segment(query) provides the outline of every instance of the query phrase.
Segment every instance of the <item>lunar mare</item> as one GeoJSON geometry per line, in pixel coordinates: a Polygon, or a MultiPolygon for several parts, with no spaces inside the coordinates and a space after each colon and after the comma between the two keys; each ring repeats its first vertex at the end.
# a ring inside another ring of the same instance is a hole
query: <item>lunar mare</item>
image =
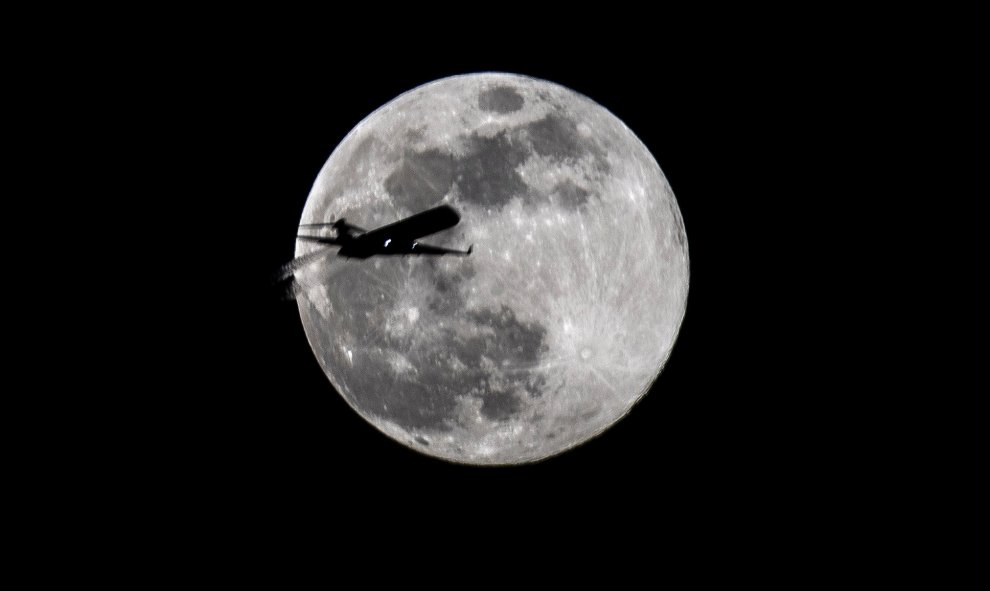
{"type": "MultiPolygon", "coordinates": [[[[406,92],[367,117],[337,146],[315,181],[299,223],[327,222],[343,218],[369,230],[446,202],[462,215],[458,226],[423,241],[452,248],[475,245],[471,257],[376,257],[358,262],[328,254],[296,272],[302,289],[296,298],[307,337],[329,380],[355,411],[388,436],[426,454],[453,461],[480,464],[506,464],[536,461],[578,445],[611,426],[647,392],[667,361],[685,311],[689,279],[688,245],[677,203],[662,171],[647,149],[619,119],[589,99],[558,84],[515,75],[487,73],[445,78],[406,92]]],[[[316,249],[312,242],[296,241],[297,258],[316,249]]]]}

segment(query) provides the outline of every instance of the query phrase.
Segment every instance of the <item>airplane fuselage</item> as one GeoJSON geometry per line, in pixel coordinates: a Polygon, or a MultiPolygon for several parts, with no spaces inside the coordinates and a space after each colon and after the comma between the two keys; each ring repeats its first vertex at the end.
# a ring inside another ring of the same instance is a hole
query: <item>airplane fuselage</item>
{"type": "Polygon", "coordinates": [[[451,227],[459,222],[459,215],[448,205],[442,205],[368,232],[347,223],[342,219],[332,223],[304,224],[300,227],[320,227],[332,225],[337,232],[337,237],[298,235],[299,239],[315,241],[322,244],[339,246],[338,256],[363,259],[378,255],[447,255],[466,256],[471,254],[472,246],[466,252],[417,242],[420,237],[427,236],[451,227]],[[355,230],[363,233],[354,235],[355,230]]]}
{"type": "Polygon", "coordinates": [[[338,252],[338,256],[362,259],[378,255],[403,255],[416,254],[417,242],[387,238],[383,240],[362,240],[360,236],[345,241],[338,252]]]}

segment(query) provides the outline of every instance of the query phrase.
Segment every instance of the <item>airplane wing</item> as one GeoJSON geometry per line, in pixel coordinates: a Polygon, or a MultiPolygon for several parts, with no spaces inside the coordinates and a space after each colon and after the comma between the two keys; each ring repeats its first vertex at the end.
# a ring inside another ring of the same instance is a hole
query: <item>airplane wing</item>
{"type": "Polygon", "coordinates": [[[304,235],[297,235],[297,239],[313,241],[323,244],[336,245],[341,245],[337,238],[329,237],[308,236],[304,235]]]}
{"type": "Polygon", "coordinates": [[[351,224],[345,220],[341,219],[336,222],[316,223],[300,224],[299,227],[302,228],[309,228],[332,227],[336,225],[341,222],[346,226],[358,232],[364,233],[368,231],[364,229],[351,224]]]}
{"type": "Polygon", "coordinates": [[[467,256],[471,254],[473,249],[473,245],[469,247],[467,251],[462,251],[433,246],[420,243],[413,243],[411,249],[407,251],[409,254],[440,255],[446,255],[446,254],[467,256]]]}
{"type": "Polygon", "coordinates": [[[446,205],[442,205],[414,215],[394,223],[376,229],[361,235],[359,239],[370,244],[382,243],[390,239],[398,242],[413,241],[418,238],[433,234],[456,225],[459,221],[460,217],[452,207],[446,205]]]}

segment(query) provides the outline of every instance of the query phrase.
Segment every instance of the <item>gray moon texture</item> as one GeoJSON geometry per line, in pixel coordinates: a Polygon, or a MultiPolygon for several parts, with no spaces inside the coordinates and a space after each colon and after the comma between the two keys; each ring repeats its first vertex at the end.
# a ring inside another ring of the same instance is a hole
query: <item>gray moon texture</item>
{"type": "MultiPolygon", "coordinates": [[[[572,448],[601,433],[626,414],[651,387],[669,358],[684,316],[689,284],[688,244],[678,205],[662,170],[643,143],[613,114],[583,95],[551,82],[511,74],[483,73],[445,78],[413,89],[375,111],[354,128],[332,153],[312,187],[300,223],[330,222],[341,218],[369,230],[441,204],[451,204],[462,216],[459,225],[421,241],[434,245],[474,251],[469,257],[393,256],[354,260],[336,256],[334,249],[296,272],[298,306],[309,343],[331,383],[358,414],[389,437],[424,454],[463,464],[513,464],[537,461],[572,448]]],[[[312,242],[296,241],[297,258],[318,248],[312,242]]]]}

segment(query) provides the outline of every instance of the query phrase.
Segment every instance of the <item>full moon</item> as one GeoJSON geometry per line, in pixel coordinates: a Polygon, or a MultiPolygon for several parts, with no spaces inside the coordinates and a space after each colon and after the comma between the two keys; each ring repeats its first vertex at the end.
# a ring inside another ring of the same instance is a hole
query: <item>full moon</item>
{"type": "MultiPolygon", "coordinates": [[[[420,86],[392,100],[359,123],[330,155],[311,189],[300,224],[330,222],[343,218],[367,231],[445,203],[460,213],[461,223],[422,242],[458,250],[474,245],[470,257],[377,256],[362,260],[337,257],[333,249],[296,271],[298,308],[309,343],[332,385],[362,418],[391,438],[422,453],[455,462],[474,464],[514,464],[538,461],[581,444],[615,424],[652,387],[672,351],[685,311],[689,280],[688,248],[683,221],[669,184],[651,153],[617,117],[585,96],[557,84],[518,75],[487,73],[449,77],[420,86]]],[[[311,254],[319,245],[299,240],[295,256],[311,254]]]]}

